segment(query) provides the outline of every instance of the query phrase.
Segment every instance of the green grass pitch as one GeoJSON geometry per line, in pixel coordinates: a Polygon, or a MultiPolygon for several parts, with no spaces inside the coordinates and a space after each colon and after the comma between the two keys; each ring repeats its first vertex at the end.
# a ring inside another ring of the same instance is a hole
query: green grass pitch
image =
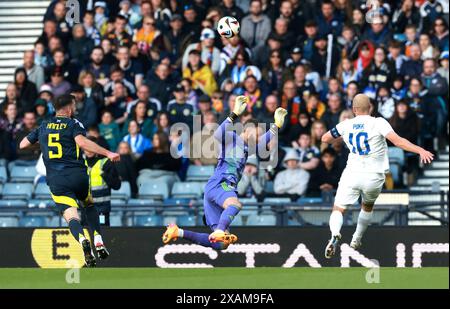
{"type": "Polygon", "coordinates": [[[366,282],[366,274],[369,269],[356,267],[348,268],[264,268],[252,268],[254,269],[242,268],[185,269],[137,268],[109,268],[81,269],[79,277],[81,283],[67,284],[66,279],[67,270],[61,269],[15,268],[0,269],[0,288],[142,288],[165,289],[228,288],[232,289],[241,288],[255,289],[276,288],[365,288],[369,289],[386,288],[449,288],[449,267],[431,268],[380,268],[379,276],[380,282],[370,284],[366,282]]]}

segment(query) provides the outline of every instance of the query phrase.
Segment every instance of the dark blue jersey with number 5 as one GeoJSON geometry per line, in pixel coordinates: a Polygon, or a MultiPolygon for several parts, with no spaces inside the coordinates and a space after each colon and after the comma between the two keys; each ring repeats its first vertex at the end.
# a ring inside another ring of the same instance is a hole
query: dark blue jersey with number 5
{"type": "Polygon", "coordinates": [[[39,142],[47,172],[47,177],[52,177],[53,173],[57,173],[70,168],[80,168],[78,169],[86,170],[81,150],[75,142],[75,137],[80,134],[84,136],[86,135],[86,130],[78,120],[66,117],[54,117],[50,119],[43,121],[40,126],[31,132],[27,137],[30,143],[35,144],[33,143],[39,142]]]}

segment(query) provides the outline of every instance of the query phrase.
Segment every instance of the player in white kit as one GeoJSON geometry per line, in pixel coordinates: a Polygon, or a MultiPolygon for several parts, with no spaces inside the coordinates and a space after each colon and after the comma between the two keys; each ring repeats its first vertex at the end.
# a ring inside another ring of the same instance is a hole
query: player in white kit
{"type": "Polygon", "coordinates": [[[338,187],[332,212],[330,216],[329,224],[332,236],[325,250],[325,257],[330,258],[334,255],[341,236],[340,232],[343,222],[343,214],[348,206],[354,205],[361,195],[362,201],[361,209],[358,219],[356,230],[351,241],[350,246],[355,249],[361,247],[361,239],[370,222],[372,215],[373,206],[383,187],[385,180],[385,174],[389,169],[387,139],[396,146],[406,151],[413,152],[419,155],[422,163],[430,163],[433,159],[433,154],[401,137],[396,134],[389,123],[383,118],[370,116],[370,98],[363,94],[357,94],[353,101],[353,111],[355,118],[343,121],[326,133],[322,138],[322,142],[331,143],[336,139],[342,138],[350,151],[346,167],[342,174],[338,187]]]}

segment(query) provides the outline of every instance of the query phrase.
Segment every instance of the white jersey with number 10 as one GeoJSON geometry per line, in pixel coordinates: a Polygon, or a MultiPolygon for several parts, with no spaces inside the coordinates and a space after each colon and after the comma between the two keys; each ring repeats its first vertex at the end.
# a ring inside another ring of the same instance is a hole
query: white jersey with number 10
{"type": "Polygon", "coordinates": [[[346,170],[349,172],[368,173],[386,173],[389,169],[388,150],[385,136],[393,130],[390,124],[383,118],[379,117],[374,117],[367,115],[361,115],[354,118],[343,121],[330,131],[334,138],[342,136],[346,144],[350,151],[347,162],[346,170]]]}

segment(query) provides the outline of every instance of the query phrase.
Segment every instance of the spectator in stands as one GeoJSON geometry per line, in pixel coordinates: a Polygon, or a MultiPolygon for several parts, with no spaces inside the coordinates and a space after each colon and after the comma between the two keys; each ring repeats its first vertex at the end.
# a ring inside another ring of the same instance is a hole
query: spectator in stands
{"type": "Polygon", "coordinates": [[[47,101],[41,98],[39,98],[35,101],[34,106],[34,111],[36,118],[36,124],[39,125],[45,120],[49,119],[50,117],[48,110],[48,105],[47,101]]]}
{"type": "Polygon", "coordinates": [[[139,126],[140,130],[139,130],[142,135],[147,139],[151,140],[155,130],[154,124],[152,118],[148,117],[147,108],[147,103],[143,101],[139,101],[136,105],[132,112],[130,116],[123,125],[122,136],[126,135],[128,130],[127,129],[129,126],[130,121],[136,121],[139,126]]]}
{"type": "Polygon", "coordinates": [[[369,41],[365,40],[367,41],[362,41],[358,48],[358,56],[354,63],[355,68],[359,79],[362,75],[364,70],[370,65],[372,61],[374,56],[375,48],[373,44],[369,41]]]}
{"type": "Polygon", "coordinates": [[[447,51],[443,51],[445,52],[442,52],[439,58],[440,67],[437,70],[438,74],[445,78],[445,79],[448,85],[449,83],[449,52],[447,51]]]}
{"type": "Polygon", "coordinates": [[[104,53],[103,49],[99,46],[95,46],[91,52],[90,59],[90,63],[84,67],[84,70],[89,71],[93,73],[97,82],[104,87],[109,80],[110,66],[104,62],[104,53]]]}
{"type": "Polygon", "coordinates": [[[332,48],[330,54],[329,52],[327,36],[319,35],[315,39],[311,63],[313,70],[319,73],[323,77],[327,77],[334,76],[339,60],[340,55],[337,48],[332,48]]]}
{"type": "Polygon", "coordinates": [[[200,42],[190,44],[186,49],[183,55],[182,66],[184,71],[187,67],[189,62],[190,55],[190,51],[195,50],[199,51],[201,56],[201,61],[210,68],[214,75],[218,75],[220,68],[220,50],[214,46],[215,34],[213,30],[208,28],[202,30],[200,38],[200,42]]]}
{"type": "Polygon", "coordinates": [[[320,163],[316,169],[311,172],[311,176],[308,187],[308,195],[315,196],[321,196],[321,192],[328,192],[336,189],[341,175],[342,171],[336,161],[336,153],[332,148],[328,148],[321,152],[321,159],[320,163]]]}
{"type": "Polygon", "coordinates": [[[162,109],[166,109],[170,97],[174,86],[174,82],[170,76],[170,68],[165,64],[160,63],[156,68],[154,75],[147,75],[147,84],[150,88],[150,91],[154,97],[160,101],[162,105],[162,109]]]}
{"type": "MultiPolygon", "coordinates": [[[[129,81],[125,78],[125,74],[123,70],[117,66],[113,66],[111,70],[110,76],[110,80],[104,87],[104,92],[106,97],[108,97],[112,95],[114,91],[115,86],[119,83],[123,85],[126,89],[127,97],[130,96],[134,96],[136,92],[136,89],[133,83],[129,81]]],[[[108,98],[106,98],[105,101],[105,105],[107,105],[108,98]]]]}
{"type": "MultiPolygon", "coordinates": [[[[16,141],[21,141],[25,137],[32,131],[37,127],[36,117],[33,111],[26,111],[22,120],[23,124],[21,128],[16,134],[16,141]]],[[[17,148],[17,152],[16,163],[18,163],[17,161],[27,162],[33,161],[32,165],[35,165],[39,157],[40,153],[40,147],[37,143],[25,149],[21,149],[17,148]]]]}
{"type": "Polygon", "coordinates": [[[321,142],[321,138],[326,132],[326,126],[322,121],[318,120],[317,120],[312,123],[311,130],[311,145],[315,146],[316,147],[321,151],[328,147],[329,146],[321,142]]]}
{"type": "Polygon", "coordinates": [[[103,63],[109,66],[112,66],[116,64],[117,60],[118,59],[114,56],[112,44],[108,39],[104,38],[103,38],[101,42],[101,46],[100,46],[103,50],[104,54],[103,59],[103,63]]]}
{"type": "Polygon", "coordinates": [[[314,169],[318,166],[319,162],[320,153],[319,149],[311,144],[311,136],[309,132],[304,132],[299,135],[298,139],[292,142],[292,147],[297,151],[299,158],[299,166],[303,169],[309,171],[314,169]]]}
{"type": "Polygon", "coordinates": [[[437,58],[439,55],[439,49],[432,45],[432,44],[430,36],[426,33],[422,33],[419,37],[419,44],[421,51],[421,59],[424,60],[430,58],[437,58]]]}
{"type": "Polygon", "coordinates": [[[170,123],[169,114],[166,112],[159,112],[156,118],[157,133],[158,132],[163,132],[167,134],[168,135],[170,131],[170,123]]]}
{"type": "Polygon", "coordinates": [[[49,115],[53,115],[55,114],[55,110],[53,104],[53,98],[54,98],[51,86],[46,84],[43,84],[39,90],[39,95],[38,93],[39,99],[44,99],[47,103],[47,114],[49,115]]]}
{"type": "Polygon", "coordinates": [[[324,0],[321,4],[320,12],[316,18],[317,23],[319,31],[319,35],[326,35],[330,34],[337,35],[342,32],[342,21],[340,16],[335,11],[334,3],[329,0],[324,0]]]}
{"type": "Polygon", "coordinates": [[[394,12],[392,19],[393,28],[396,33],[403,33],[407,25],[420,25],[421,21],[421,17],[418,9],[415,5],[413,0],[403,0],[400,6],[394,12]]]}
{"type": "Polygon", "coordinates": [[[324,114],[322,115],[321,119],[325,124],[328,130],[330,130],[336,126],[339,122],[339,118],[342,111],[341,102],[341,98],[339,94],[334,93],[329,96],[328,101],[328,107],[324,114]]]}
{"type": "MultiPolygon", "coordinates": [[[[3,107],[3,112],[0,118],[0,129],[6,131],[9,135],[10,138],[13,143],[16,139],[16,135],[22,128],[23,123],[19,117],[18,119],[18,112],[17,108],[15,104],[9,103],[3,107]]],[[[15,144],[10,144],[11,149],[16,150],[15,144]]]]}
{"type": "Polygon", "coordinates": [[[92,11],[86,11],[86,12],[83,18],[83,26],[86,32],[86,37],[92,40],[94,44],[94,45],[98,46],[100,44],[101,40],[101,36],[100,31],[96,28],[95,21],[95,13],[92,11]]]}
{"type": "Polygon", "coordinates": [[[268,16],[263,13],[262,6],[262,1],[258,0],[250,0],[249,14],[241,20],[241,30],[240,35],[245,42],[251,49],[253,53],[257,53],[259,49],[262,49],[271,31],[271,22],[268,16]]]}
{"type": "Polygon", "coordinates": [[[70,91],[71,87],[70,82],[66,81],[63,75],[62,67],[56,66],[51,70],[50,77],[50,81],[47,85],[51,87],[51,91],[54,97],[58,97],[59,96],[67,93],[70,91]]]}
{"type": "Polygon", "coordinates": [[[131,100],[131,98],[128,93],[128,90],[122,81],[118,81],[114,83],[113,91],[111,95],[105,98],[105,105],[107,110],[111,111],[115,120],[119,124],[123,124],[128,117],[127,110],[128,105],[131,100]]]}
{"type": "Polygon", "coordinates": [[[374,98],[379,87],[386,87],[392,84],[396,74],[396,70],[394,66],[387,58],[386,52],[383,47],[376,47],[373,60],[371,63],[364,71],[362,75],[361,81],[361,88],[370,96],[374,98]]]}
{"type": "Polygon", "coordinates": [[[270,35],[271,35],[271,37],[277,38],[281,43],[280,50],[288,51],[291,50],[295,43],[295,37],[293,32],[289,31],[289,27],[288,20],[282,17],[280,17],[275,20],[273,30],[270,35]]]}
{"type": "Polygon", "coordinates": [[[336,73],[336,74],[337,79],[345,92],[346,89],[350,82],[357,82],[358,80],[358,75],[350,59],[346,57],[342,58],[338,66],[336,73]]]}
{"type": "Polygon", "coordinates": [[[115,123],[112,114],[108,110],[104,110],[101,115],[101,122],[99,125],[99,131],[101,135],[106,141],[108,145],[108,149],[113,150],[117,149],[118,145],[121,140],[121,135],[119,127],[117,123],[115,123]]]}
{"type": "Polygon", "coordinates": [[[343,25],[342,35],[337,38],[337,43],[338,43],[341,50],[341,54],[343,58],[346,58],[351,61],[351,60],[355,60],[357,58],[358,48],[360,42],[360,38],[356,35],[355,30],[352,26],[348,25],[343,25]]]}
{"type": "Polygon", "coordinates": [[[137,95],[137,99],[128,103],[127,108],[127,112],[128,114],[132,113],[135,108],[137,103],[140,102],[145,102],[146,104],[147,111],[147,115],[150,119],[154,120],[158,112],[161,108],[161,102],[155,98],[151,97],[150,89],[148,85],[144,84],[139,87],[138,86],[137,95]]]}
{"type": "Polygon", "coordinates": [[[241,20],[244,15],[244,13],[241,8],[236,5],[236,1],[234,0],[224,0],[219,4],[219,8],[223,11],[224,16],[231,16],[237,19],[237,20],[241,20]]]}
{"type": "Polygon", "coordinates": [[[399,74],[401,70],[402,64],[408,60],[408,59],[402,52],[402,44],[398,41],[394,40],[389,43],[388,49],[389,51],[388,57],[389,61],[393,62],[395,66],[396,70],[396,73],[399,74]]]}
{"type": "Polygon", "coordinates": [[[351,109],[352,107],[352,102],[355,95],[358,94],[359,89],[358,84],[357,82],[353,81],[349,83],[345,92],[343,100],[343,107],[347,109],[351,109]]]}
{"type": "Polygon", "coordinates": [[[189,126],[189,128],[192,128],[192,117],[194,110],[193,106],[187,103],[183,85],[182,87],[181,83],[178,83],[175,88],[173,92],[174,100],[170,101],[167,107],[167,110],[169,114],[169,119],[172,124],[181,122],[189,126]]]}
{"type": "MultiPolygon", "coordinates": [[[[0,160],[4,160],[8,161],[12,159],[13,154],[11,146],[12,143],[10,134],[5,130],[1,128],[0,129],[0,160]]],[[[1,122],[1,117],[0,119],[0,124],[1,122]]]]}
{"type": "Polygon", "coordinates": [[[76,103],[75,117],[83,124],[86,129],[92,126],[97,124],[97,108],[92,98],[87,97],[83,87],[80,85],[74,85],[71,90],[71,94],[74,96],[76,103]]]}
{"type": "Polygon", "coordinates": [[[83,66],[88,60],[92,50],[94,46],[94,41],[90,38],[86,36],[86,32],[82,24],[76,24],[73,28],[72,33],[72,37],[69,43],[69,50],[72,63],[78,66],[83,66]]]}
{"type": "Polygon", "coordinates": [[[97,110],[101,110],[104,106],[104,98],[103,87],[97,83],[94,75],[92,72],[83,70],[80,73],[78,80],[78,84],[83,87],[85,93],[87,98],[93,100],[96,106],[97,110]]]}
{"type": "Polygon", "coordinates": [[[391,41],[392,37],[392,35],[390,31],[382,17],[380,18],[374,18],[374,20],[370,25],[370,26],[365,32],[362,37],[363,40],[368,40],[370,41],[377,46],[384,45],[382,46],[387,46],[390,41],[391,41]]]}
{"type": "Polygon", "coordinates": [[[14,83],[16,87],[17,91],[17,100],[21,102],[21,106],[24,110],[28,110],[32,109],[33,104],[36,99],[38,95],[36,86],[33,82],[29,81],[26,72],[24,68],[19,68],[15,70],[14,77],[14,83]]]}
{"type": "Polygon", "coordinates": [[[209,66],[205,65],[201,60],[201,55],[199,51],[194,49],[190,51],[188,63],[187,67],[183,71],[183,78],[187,78],[191,80],[194,89],[200,91],[205,94],[211,96],[213,92],[217,89],[217,84],[212,71],[209,66]]]}
{"type": "Polygon", "coordinates": [[[276,95],[280,91],[285,80],[291,78],[291,74],[290,70],[284,67],[281,56],[281,50],[272,50],[270,54],[269,64],[263,69],[262,74],[263,79],[265,80],[268,86],[268,90],[272,93],[276,95]]]}
{"type": "Polygon", "coordinates": [[[285,144],[290,145],[299,138],[300,134],[305,133],[306,133],[310,134],[311,130],[311,121],[309,115],[306,111],[304,111],[299,114],[298,118],[298,122],[294,125],[290,127],[288,134],[282,134],[284,135],[288,135],[286,136],[287,137],[282,136],[280,137],[285,139],[285,144]]]}
{"type": "Polygon", "coordinates": [[[256,197],[260,198],[263,193],[264,186],[258,176],[259,169],[258,160],[256,155],[251,155],[247,160],[243,172],[242,177],[237,185],[238,195],[244,197],[256,197]]]}
{"type": "Polygon", "coordinates": [[[305,110],[309,115],[310,116],[312,121],[319,120],[325,112],[326,110],[326,105],[322,102],[320,101],[319,96],[318,94],[314,93],[308,97],[308,98],[306,102],[305,109],[305,110]]]}
{"type": "Polygon", "coordinates": [[[295,125],[298,121],[298,116],[301,111],[301,98],[297,94],[296,88],[295,84],[293,80],[287,80],[283,86],[283,91],[281,94],[281,107],[285,108],[288,112],[288,116],[290,117],[290,121],[288,122],[287,126],[291,125],[295,125]]]}
{"type": "Polygon", "coordinates": [[[437,46],[441,52],[450,50],[449,49],[449,34],[448,25],[447,21],[443,18],[442,17],[438,17],[434,22],[433,32],[434,34],[432,38],[433,45],[437,46]]]}
{"type": "Polygon", "coordinates": [[[422,19],[422,31],[425,32],[432,30],[432,27],[433,23],[437,18],[442,17],[443,13],[443,7],[441,3],[437,0],[426,0],[421,4],[420,8],[420,12],[422,19]]]}
{"type": "Polygon", "coordinates": [[[130,146],[133,154],[135,158],[140,158],[143,153],[147,150],[152,148],[152,142],[147,138],[140,133],[140,129],[139,125],[136,120],[131,120],[128,124],[128,134],[124,136],[123,141],[127,142],[130,146]]]}
{"type": "Polygon", "coordinates": [[[118,171],[121,181],[128,181],[130,184],[133,199],[137,195],[138,189],[136,181],[137,179],[137,173],[134,160],[135,160],[133,153],[132,153],[130,145],[126,142],[120,142],[117,151],[120,154],[121,160],[115,164],[118,171]]]}
{"type": "Polygon", "coordinates": [[[395,109],[395,101],[391,96],[390,90],[385,86],[382,86],[378,89],[376,97],[377,110],[380,115],[387,120],[388,120],[393,116],[395,109]]]}
{"type": "Polygon", "coordinates": [[[34,57],[34,61],[35,65],[39,66],[44,69],[46,69],[47,68],[49,64],[49,60],[50,56],[49,57],[48,51],[45,50],[45,46],[42,42],[36,41],[34,45],[34,49],[33,51],[34,57]]]}
{"type": "Polygon", "coordinates": [[[316,90],[314,84],[306,78],[307,73],[306,70],[305,65],[300,64],[295,68],[294,73],[294,81],[297,91],[298,94],[300,98],[303,102],[306,102],[311,94],[316,93],[316,90]]]}
{"type": "Polygon", "coordinates": [[[416,77],[420,75],[422,73],[423,65],[422,63],[420,46],[417,44],[412,44],[409,48],[409,54],[410,52],[409,60],[406,60],[402,65],[400,69],[400,74],[404,77],[406,81],[409,81],[412,77],[416,77]]]}
{"type": "Polygon", "coordinates": [[[436,72],[437,67],[434,59],[426,59],[423,64],[423,72],[421,77],[423,85],[427,88],[428,92],[428,98],[436,102],[434,108],[438,109],[437,110],[437,133],[439,138],[440,148],[444,146],[444,141],[446,134],[446,121],[448,113],[448,85],[445,79],[436,72]]]}
{"type": "Polygon", "coordinates": [[[57,26],[55,21],[50,19],[44,21],[43,32],[41,35],[38,39],[38,41],[43,43],[46,49],[47,48],[49,47],[49,41],[51,37],[57,36],[58,38],[62,38],[61,37],[60,33],[57,33],[57,26]]]}
{"type": "Polygon", "coordinates": [[[136,61],[131,59],[130,54],[130,50],[128,46],[121,46],[117,48],[116,58],[117,56],[118,64],[119,68],[124,72],[124,77],[126,80],[134,85],[136,89],[142,84],[144,77],[144,73],[142,68],[142,64],[136,61]]]}
{"type": "Polygon", "coordinates": [[[112,30],[105,36],[111,43],[112,50],[113,52],[117,51],[120,46],[125,46],[130,47],[132,40],[131,34],[127,32],[128,17],[121,15],[116,15],[114,21],[114,26],[112,30]]]}
{"type": "Polygon", "coordinates": [[[299,157],[295,151],[291,151],[286,154],[283,160],[286,169],[280,172],[275,176],[274,185],[274,192],[279,195],[289,195],[298,197],[303,195],[306,191],[310,177],[309,173],[299,167],[299,157]]]}
{"type": "Polygon", "coordinates": [[[33,50],[28,50],[24,52],[23,61],[23,67],[26,71],[27,75],[29,81],[34,83],[36,85],[36,89],[39,89],[45,81],[45,77],[43,68],[35,63],[35,54],[33,50]]]}
{"type": "Polygon", "coordinates": [[[153,45],[158,46],[162,46],[163,35],[160,30],[156,29],[156,23],[155,19],[151,16],[143,16],[142,27],[134,33],[133,42],[136,42],[138,46],[140,52],[144,54],[149,52],[150,49],[153,45]]]}
{"type": "MultiPolygon", "coordinates": [[[[411,142],[417,144],[419,136],[419,130],[420,126],[419,119],[416,113],[412,111],[406,101],[402,100],[397,102],[394,115],[389,121],[392,127],[397,133],[411,142]]],[[[406,163],[405,167],[408,174],[408,185],[412,185],[417,177],[419,164],[419,159],[417,155],[410,153],[406,153],[406,163]]]]}
{"type": "Polygon", "coordinates": [[[5,97],[0,103],[0,110],[3,110],[3,107],[10,103],[16,105],[18,110],[22,110],[22,104],[20,100],[18,100],[18,94],[16,86],[14,83],[9,83],[6,88],[5,91],[5,97]]]}

